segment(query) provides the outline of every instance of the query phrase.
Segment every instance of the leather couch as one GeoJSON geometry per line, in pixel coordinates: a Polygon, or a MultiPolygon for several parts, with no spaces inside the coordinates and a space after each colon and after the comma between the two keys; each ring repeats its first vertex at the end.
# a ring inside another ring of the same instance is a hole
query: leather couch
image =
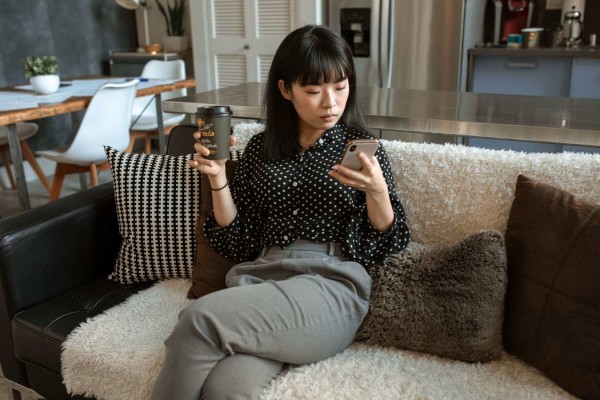
{"type": "MultiPolygon", "coordinates": [[[[107,183],[0,221],[0,362],[5,378],[32,389],[49,400],[79,398],[68,395],[62,382],[60,358],[62,343],[73,329],[86,320],[123,301],[131,295],[150,285],[146,284],[124,286],[106,279],[112,270],[121,244],[117,221],[112,183],[107,183]]],[[[194,125],[180,125],[170,133],[167,153],[173,155],[189,154],[192,150],[194,125]]]]}

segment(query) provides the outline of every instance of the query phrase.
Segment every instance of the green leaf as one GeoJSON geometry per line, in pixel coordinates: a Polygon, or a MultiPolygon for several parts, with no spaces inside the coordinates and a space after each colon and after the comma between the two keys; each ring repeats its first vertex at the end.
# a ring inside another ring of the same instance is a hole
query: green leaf
{"type": "Polygon", "coordinates": [[[175,0],[172,6],[170,0],[166,0],[166,8],[159,0],[155,0],[158,7],[165,20],[167,27],[167,34],[170,36],[182,36],[184,33],[183,22],[183,18],[185,9],[185,5],[184,0],[175,0]]]}
{"type": "Polygon", "coordinates": [[[24,64],[26,78],[42,75],[58,75],[58,59],[54,56],[46,56],[37,57],[31,56],[26,57],[24,64]]]}

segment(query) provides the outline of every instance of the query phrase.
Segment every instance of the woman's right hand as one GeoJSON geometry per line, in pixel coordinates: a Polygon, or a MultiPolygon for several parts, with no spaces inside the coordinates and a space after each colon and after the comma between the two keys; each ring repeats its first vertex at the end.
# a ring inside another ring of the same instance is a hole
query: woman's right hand
{"type": "MultiPolygon", "coordinates": [[[[196,154],[193,160],[188,161],[189,166],[198,170],[201,172],[210,176],[215,176],[224,171],[224,166],[227,160],[209,160],[204,158],[210,154],[210,150],[201,144],[200,139],[200,133],[195,131],[194,136],[196,142],[193,147],[196,151],[196,154]]],[[[235,136],[231,135],[230,140],[230,145],[234,145],[236,142],[235,136]]]]}

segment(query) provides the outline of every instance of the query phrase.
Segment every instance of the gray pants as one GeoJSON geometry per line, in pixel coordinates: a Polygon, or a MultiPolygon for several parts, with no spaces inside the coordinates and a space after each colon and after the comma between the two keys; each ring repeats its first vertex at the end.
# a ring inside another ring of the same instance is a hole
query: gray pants
{"type": "Polygon", "coordinates": [[[184,309],[172,334],[165,342],[166,357],[153,391],[152,399],[256,399],[267,385],[280,371],[284,363],[299,364],[312,363],[329,357],[348,347],[367,312],[371,281],[364,268],[358,263],[346,261],[337,245],[333,243],[315,243],[303,240],[298,240],[284,250],[276,246],[267,247],[255,261],[234,266],[227,275],[228,288],[200,298],[184,309]]]}

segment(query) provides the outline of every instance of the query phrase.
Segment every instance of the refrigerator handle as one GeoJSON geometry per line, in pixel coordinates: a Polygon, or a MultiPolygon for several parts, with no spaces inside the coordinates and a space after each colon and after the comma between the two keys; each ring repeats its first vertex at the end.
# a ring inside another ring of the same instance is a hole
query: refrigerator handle
{"type": "Polygon", "coordinates": [[[393,68],[394,57],[392,44],[394,28],[394,22],[391,16],[394,15],[394,1],[388,0],[380,0],[380,13],[379,46],[378,52],[379,54],[378,66],[379,70],[379,86],[385,88],[391,88],[391,75],[393,68]]]}

